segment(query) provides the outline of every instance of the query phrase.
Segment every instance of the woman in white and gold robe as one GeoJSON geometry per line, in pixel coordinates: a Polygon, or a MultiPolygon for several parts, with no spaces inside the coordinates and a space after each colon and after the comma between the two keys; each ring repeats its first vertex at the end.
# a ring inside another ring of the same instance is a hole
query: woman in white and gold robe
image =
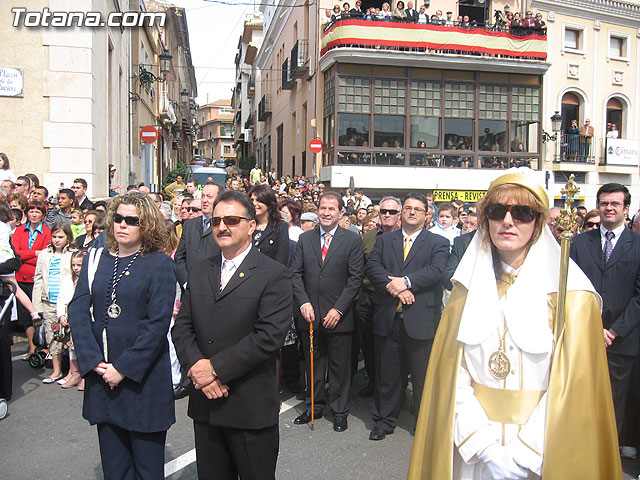
{"type": "Polygon", "coordinates": [[[546,226],[548,198],[543,188],[519,169],[516,173],[507,173],[493,182],[486,196],[479,204],[479,229],[453,277],[454,287],[438,330],[431,355],[409,471],[409,479],[546,479],[622,478],[600,312],[600,299],[585,275],[571,262],[569,269],[565,322],[558,343],[554,345],[554,322],[561,250],[546,226]]]}

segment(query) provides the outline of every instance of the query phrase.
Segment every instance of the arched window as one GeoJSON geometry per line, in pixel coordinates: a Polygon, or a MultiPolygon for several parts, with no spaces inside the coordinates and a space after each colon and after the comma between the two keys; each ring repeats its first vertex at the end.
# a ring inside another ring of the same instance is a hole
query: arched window
{"type": "Polygon", "coordinates": [[[572,120],[577,120],[580,126],[580,113],[581,99],[575,92],[566,92],[562,98],[562,107],[561,111],[562,119],[562,124],[561,129],[564,133],[570,126],[572,120]]]}
{"type": "Polygon", "coordinates": [[[623,138],[624,134],[623,123],[623,113],[624,107],[622,102],[617,98],[613,97],[607,101],[606,111],[607,131],[609,130],[611,125],[615,125],[615,126],[619,132],[618,138],[623,138]]]}

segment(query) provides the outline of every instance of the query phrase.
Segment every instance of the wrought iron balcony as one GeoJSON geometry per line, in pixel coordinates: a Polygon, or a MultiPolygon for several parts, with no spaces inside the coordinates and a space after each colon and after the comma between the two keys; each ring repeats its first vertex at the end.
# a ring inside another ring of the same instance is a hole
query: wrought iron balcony
{"type": "Polygon", "coordinates": [[[286,59],[282,65],[282,86],[281,84],[283,90],[289,90],[293,89],[296,85],[296,79],[291,77],[291,74],[289,68],[289,59],[286,59]]]}
{"type": "Polygon", "coordinates": [[[302,78],[309,70],[308,45],[308,40],[298,40],[291,51],[291,61],[290,74],[292,78],[302,78]]]}
{"type": "Polygon", "coordinates": [[[272,115],[271,108],[271,95],[267,95],[269,94],[263,96],[258,106],[258,121],[264,121],[272,115]]]}

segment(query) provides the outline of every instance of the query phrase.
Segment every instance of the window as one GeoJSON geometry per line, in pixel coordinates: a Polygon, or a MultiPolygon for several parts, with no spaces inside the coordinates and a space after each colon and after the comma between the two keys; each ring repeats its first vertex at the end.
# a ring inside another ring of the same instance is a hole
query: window
{"type": "Polygon", "coordinates": [[[404,148],[404,116],[396,115],[374,115],[374,147],[393,148],[404,148]]]}
{"type": "Polygon", "coordinates": [[[369,121],[370,115],[366,114],[355,114],[341,113],[338,115],[339,131],[338,144],[341,146],[368,146],[369,140],[369,121]]]}
{"type": "Polygon", "coordinates": [[[410,119],[410,146],[416,148],[438,148],[439,144],[440,123],[439,118],[433,117],[418,117],[412,116],[410,119]]]}
{"type": "Polygon", "coordinates": [[[569,50],[582,51],[583,49],[584,37],[583,39],[584,31],[581,27],[570,27],[568,26],[564,28],[564,36],[563,45],[564,49],[569,50]]]}
{"type": "Polygon", "coordinates": [[[609,41],[609,58],[618,59],[627,59],[627,39],[626,37],[610,34],[609,41]]]}
{"type": "Polygon", "coordinates": [[[224,154],[230,154],[231,152],[231,147],[228,145],[224,145],[224,154]]]}
{"type": "Polygon", "coordinates": [[[502,152],[506,151],[507,137],[506,127],[508,122],[504,121],[488,120],[479,120],[478,145],[478,150],[483,151],[487,151],[502,152]]]}
{"type": "Polygon", "coordinates": [[[448,150],[458,150],[464,148],[466,150],[472,149],[473,119],[444,118],[444,137],[445,143],[444,148],[448,150]]]}

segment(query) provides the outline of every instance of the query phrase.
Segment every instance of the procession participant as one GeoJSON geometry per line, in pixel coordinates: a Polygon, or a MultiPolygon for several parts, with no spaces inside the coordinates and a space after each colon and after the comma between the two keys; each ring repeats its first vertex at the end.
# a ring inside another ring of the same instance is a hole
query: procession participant
{"type": "Polygon", "coordinates": [[[168,232],[162,215],[148,195],[137,192],[128,192],[110,201],[107,219],[107,248],[91,252],[85,259],[74,296],[67,309],[81,375],[85,378],[83,417],[97,427],[104,478],[163,478],[166,432],[175,421],[173,392],[167,336],[175,298],[176,268],[174,262],[162,251],[168,243],[168,232]]]}
{"type": "Polygon", "coordinates": [[[546,226],[548,199],[546,191],[528,175],[529,169],[513,169],[494,181],[478,207],[479,228],[453,278],[454,288],[440,324],[431,355],[409,472],[409,479],[511,479],[622,478],[615,423],[599,310],[600,298],[587,278],[572,261],[569,266],[565,318],[558,342],[554,346],[554,331],[560,263],[560,249],[546,226]]]}

